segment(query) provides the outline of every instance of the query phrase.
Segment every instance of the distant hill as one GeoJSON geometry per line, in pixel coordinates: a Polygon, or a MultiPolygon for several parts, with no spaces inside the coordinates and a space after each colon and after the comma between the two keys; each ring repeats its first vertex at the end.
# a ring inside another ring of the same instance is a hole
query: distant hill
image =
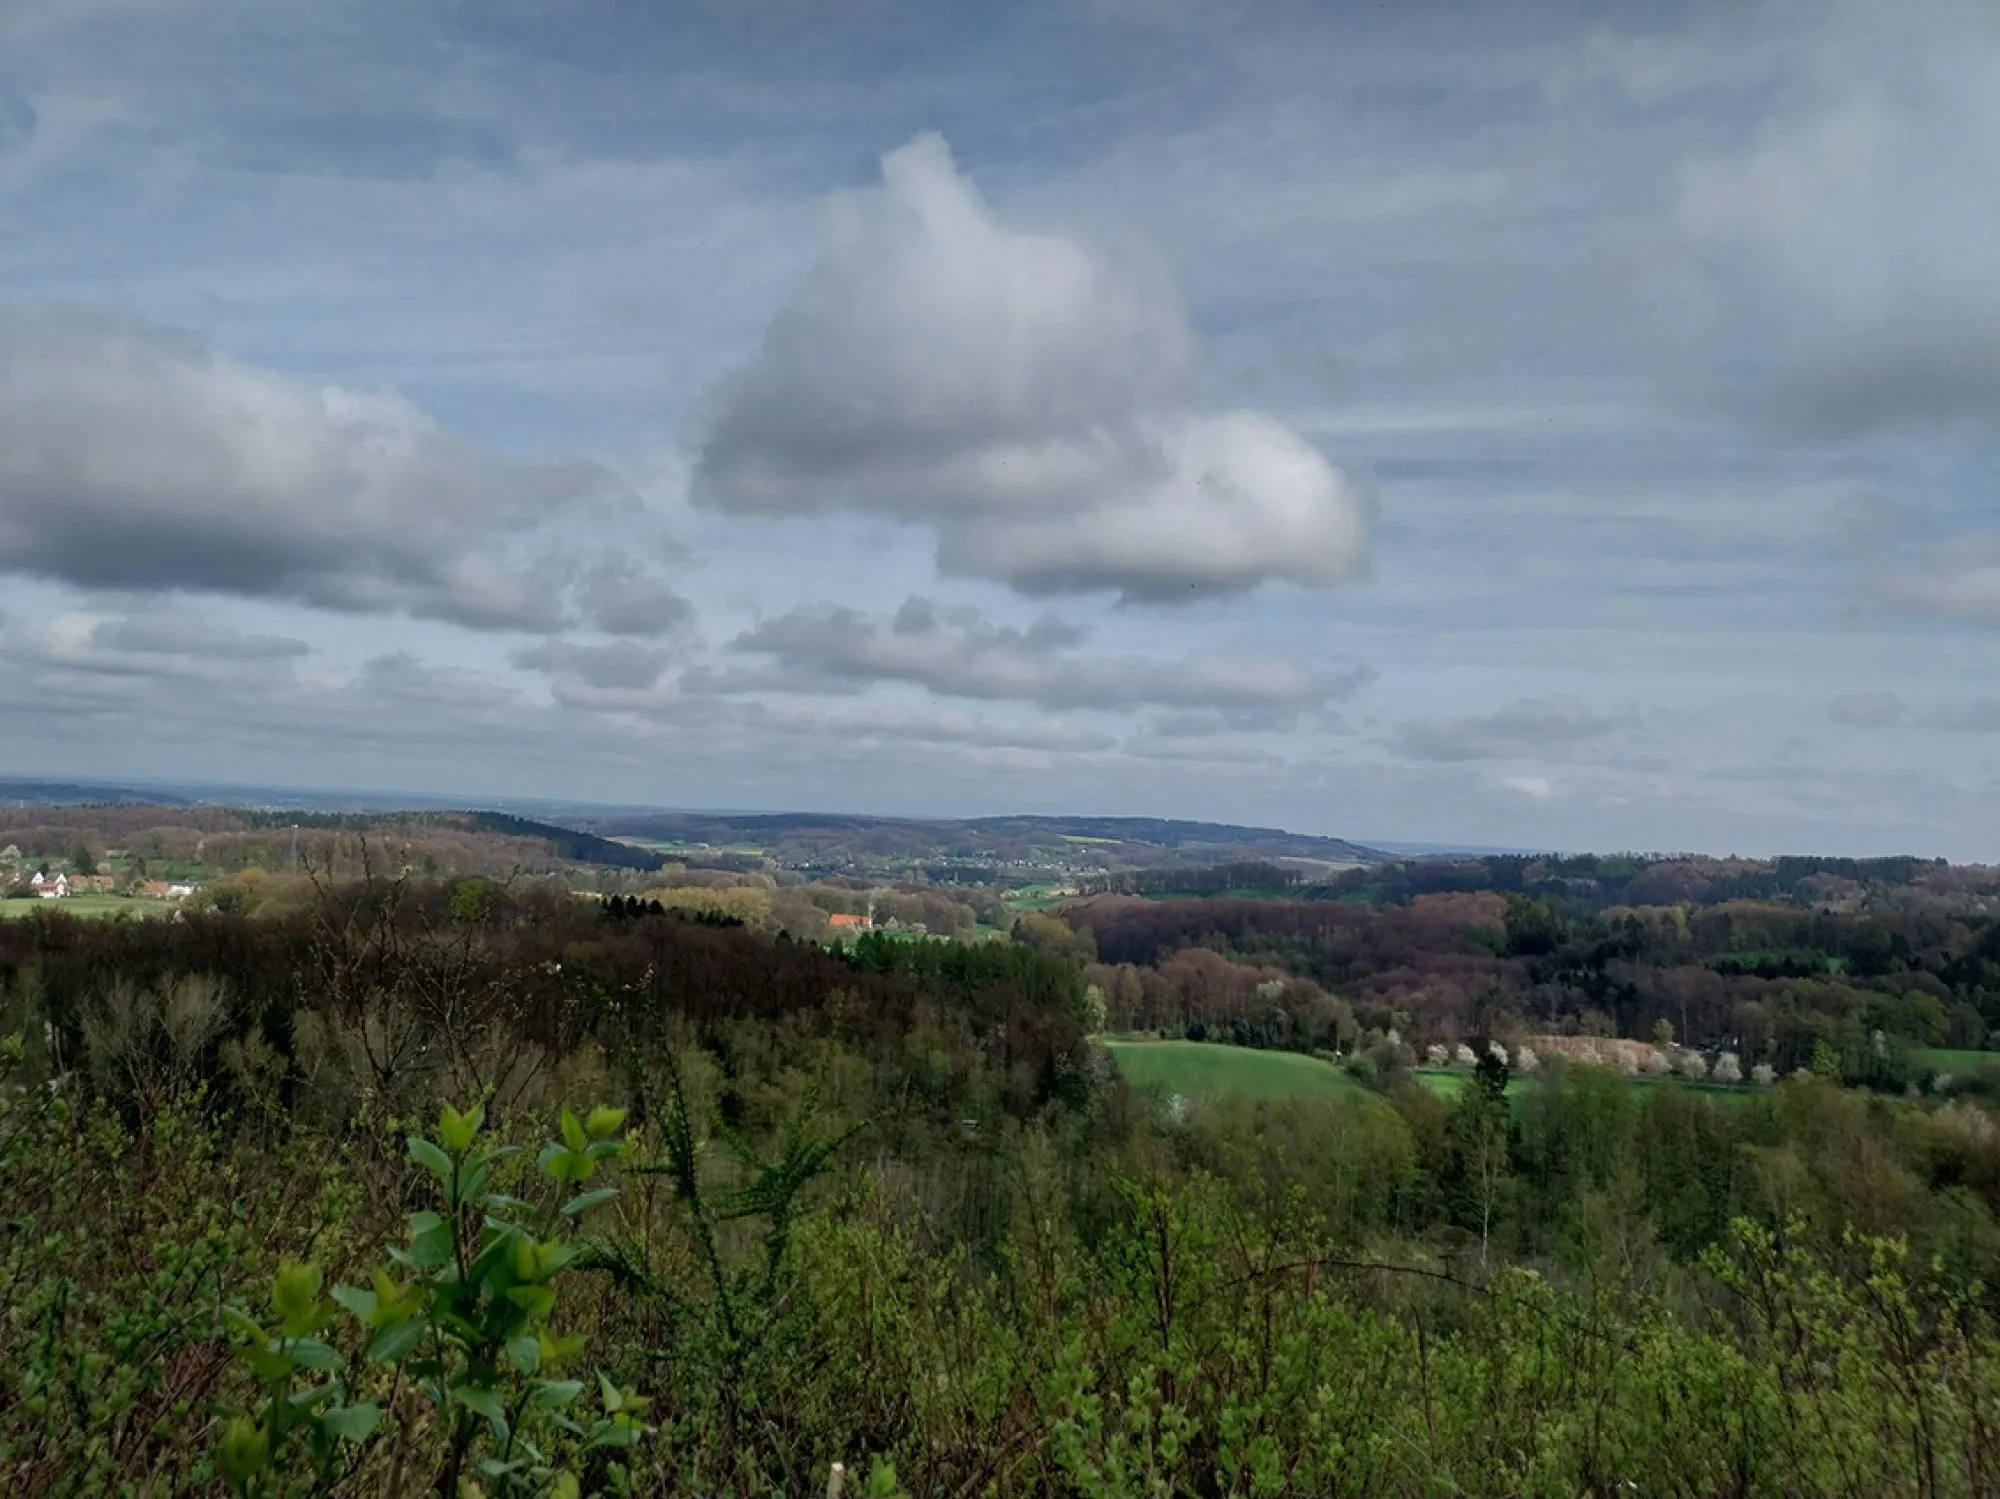
{"type": "Polygon", "coordinates": [[[168,795],[159,790],[117,785],[0,777],[0,805],[13,806],[141,805],[188,807],[195,804],[192,799],[168,795]]]}
{"type": "Polygon", "coordinates": [[[634,843],[695,849],[690,862],[728,867],[763,863],[819,871],[921,869],[938,879],[985,877],[1011,865],[1015,873],[1214,866],[1286,860],[1325,867],[1384,864],[1395,855],[1345,839],[1299,834],[1274,828],[1157,818],[1023,815],[941,820],[839,814],[669,810],[577,802],[556,798],[483,798],[474,804],[428,794],[275,787],[233,783],[68,780],[0,777],[0,806],[202,808],[238,812],[253,826],[275,820],[355,830],[367,825],[453,826],[540,841],[568,860],[627,868],[656,869],[663,860],[634,843]]]}
{"type": "Polygon", "coordinates": [[[603,835],[691,849],[756,851],[780,864],[796,867],[834,867],[896,861],[995,866],[1059,863],[1100,869],[1141,868],[1169,865],[1196,867],[1261,860],[1293,859],[1328,865],[1375,865],[1388,861],[1385,853],[1344,839],[1297,834],[1278,829],[1166,819],[1080,816],[1004,816],[957,820],[906,819],[811,813],[752,814],[679,812],[576,819],[603,835]]]}

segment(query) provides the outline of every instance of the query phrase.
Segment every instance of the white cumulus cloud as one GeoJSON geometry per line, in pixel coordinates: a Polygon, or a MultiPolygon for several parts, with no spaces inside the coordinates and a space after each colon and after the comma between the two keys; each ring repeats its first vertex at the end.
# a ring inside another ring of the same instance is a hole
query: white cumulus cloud
{"type": "Polygon", "coordinates": [[[1306,441],[1272,417],[1250,411],[1203,412],[1190,403],[1195,342],[1179,300],[1161,276],[1062,235],[1024,231],[999,223],[936,135],[922,136],[884,158],[882,189],[837,202],[825,251],[790,304],[774,320],[755,361],[721,389],[693,481],[696,502],[743,513],[804,514],[844,510],[884,514],[935,527],[943,570],[1001,580],[1026,593],[1113,591],[1128,599],[1170,601],[1239,593],[1271,579],[1324,588],[1356,575],[1367,557],[1367,504],[1360,490],[1306,441]]]}
{"type": "Polygon", "coordinates": [[[134,591],[188,591],[288,599],[353,612],[403,611],[481,628],[550,628],[562,621],[561,605],[549,589],[501,559],[495,547],[561,508],[606,490],[607,476],[585,464],[530,466],[506,463],[448,436],[397,395],[310,386],[221,356],[195,338],[108,314],[74,310],[0,310],[0,572],[134,591]]]}

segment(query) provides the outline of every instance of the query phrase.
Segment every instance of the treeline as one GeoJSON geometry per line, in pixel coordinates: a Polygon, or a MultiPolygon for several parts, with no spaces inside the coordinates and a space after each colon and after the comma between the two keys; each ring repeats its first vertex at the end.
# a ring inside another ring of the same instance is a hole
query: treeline
{"type": "Polygon", "coordinates": [[[1674,856],[1588,855],[1493,855],[1474,858],[1417,860],[1348,871],[1304,892],[1320,898],[1402,906],[1425,895],[1488,892],[1539,897],[1557,903],[1569,914],[1589,914],[1615,907],[1769,901],[1814,905],[1894,904],[1912,899],[1961,904],[2000,894],[2000,870],[1904,856],[1867,859],[1791,855],[1768,860],[1674,856]]]}
{"type": "Polygon", "coordinates": [[[1485,893],[1417,897],[1406,905],[1374,907],[1323,901],[1094,899],[1066,907],[1064,920],[1111,976],[1101,978],[1113,1028],[1149,1030],[1248,1026],[1304,1047],[1326,1045],[1332,995],[1362,1029],[1395,1030],[1417,1044],[1516,1032],[1651,1039],[1664,1022],[1682,1043],[1737,1052],[1746,1067],[1763,1061],[1782,1073],[1807,1065],[1823,1043],[1835,1052],[1849,1077],[1876,1076],[1882,1046],[1981,1048],[2000,1030],[2000,919],[1902,910],[1850,913],[1758,902],[1566,916],[1555,901],[1485,893]],[[1311,983],[1296,1002],[1273,999],[1285,980],[1311,983]]]}
{"type": "Polygon", "coordinates": [[[399,812],[394,814],[305,812],[256,809],[241,813],[252,828],[287,829],[292,827],[340,830],[396,838],[416,829],[457,829],[534,842],[558,858],[611,868],[651,871],[662,869],[668,861],[658,853],[584,831],[494,811],[399,812]]]}
{"type": "Polygon", "coordinates": [[[1122,866],[1165,864],[1181,867],[1282,858],[1377,863],[1381,854],[1340,839],[1288,833],[1283,830],[1146,818],[1019,816],[963,820],[922,820],[827,814],[759,814],[673,813],[610,816],[589,824],[605,832],[685,844],[746,845],[764,850],[775,863],[815,873],[866,873],[890,864],[977,865],[990,873],[1005,868],[1048,867],[1052,856],[1069,868],[1099,860],[1122,866]]]}
{"type": "MultiPolygon", "coordinates": [[[[2000,1488],[2000,1348],[1989,1268],[2000,1259],[2000,1129],[1982,1106],[1863,1094],[1814,1078],[1729,1097],[1553,1067],[1516,1098],[1492,1056],[1451,1101],[1415,1085],[1306,1102],[1178,1108],[1130,1092],[1084,1037],[1104,985],[1044,924],[977,946],[864,936],[842,955],[761,933],[475,881],[343,887],[283,920],[210,913],[146,925],[41,916],[1,929],[0,1176],[0,1489],[47,1495],[383,1494],[824,1493],[835,1461],[867,1495],[1109,1496],[1501,1493],[1982,1496],[2000,1488]]],[[[1164,959],[1237,985],[1242,962],[1192,947],[1164,959]]],[[[1495,927],[1420,905],[1403,914],[1509,941],[1504,900],[1495,927]]],[[[1303,1004],[1316,986],[1273,969],[1248,990],[1303,1004]]]]}
{"type": "Polygon", "coordinates": [[[1162,867],[1113,871],[1100,875],[1080,877],[1075,884],[1084,895],[1106,894],[1149,895],[1243,891],[1285,891],[1301,885],[1304,879],[1298,870],[1264,861],[1246,861],[1189,868],[1162,867]]]}
{"type": "MultiPolygon", "coordinates": [[[[1084,1043],[1075,1002],[1050,1010],[1050,998],[1078,988],[1075,965],[1025,949],[1002,950],[1009,963],[940,968],[911,943],[885,942],[855,957],[668,912],[579,901],[558,891],[471,879],[449,883],[371,881],[323,890],[313,903],[274,918],[194,909],[175,922],[79,921],[54,912],[0,924],[0,993],[31,997],[51,1050],[72,1056],[88,1048],[92,1029],[124,1035],[131,995],[199,988],[214,999],[214,1025],[186,1064],[192,1076],[213,1078],[219,1100],[240,1106],[238,1060],[255,1050],[271,1084],[289,1104],[303,1087],[359,1088],[379,1097],[396,1070],[416,1093],[471,1093],[526,1075],[591,1043],[612,1050],[673,1025],[706,1042],[737,1022],[818,1030],[891,1054],[922,1008],[926,1023],[1007,1070],[1025,1063],[1037,1086],[1081,1065],[1084,1043]],[[396,1032],[396,1067],[384,1067],[374,1048],[385,1028],[396,1032]],[[459,1025],[473,1026],[476,1046],[449,1034],[459,1025]]],[[[1026,1111],[1047,1099],[1032,1089],[1015,1100],[1026,1111]]]]}
{"type": "Polygon", "coordinates": [[[17,846],[25,857],[67,859],[81,846],[98,859],[114,848],[154,861],[206,863],[230,873],[257,866],[278,873],[297,868],[302,860],[316,860],[342,878],[360,875],[364,849],[370,845],[425,874],[496,875],[515,870],[544,873],[570,863],[644,872],[661,870],[667,862],[662,855],[585,832],[496,812],[406,812],[393,814],[127,805],[0,809],[0,847],[17,846]]]}

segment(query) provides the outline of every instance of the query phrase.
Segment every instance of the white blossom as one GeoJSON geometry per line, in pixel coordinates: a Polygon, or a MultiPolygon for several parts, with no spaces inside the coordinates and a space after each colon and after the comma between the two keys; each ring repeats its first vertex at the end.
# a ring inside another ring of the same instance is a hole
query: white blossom
{"type": "Polygon", "coordinates": [[[1757,1063],[1751,1070],[1750,1076],[1753,1082],[1760,1086],[1771,1086],[1775,1081],[1775,1070],[1770,1063],[1757,1063]]]}
{"type": "Polygon", "coordinates": [[[1476,1066],[1477,1060],[1476,1055],[1468,1045],[1461,1043],[1455,1048],[1454,1059],[1456,1065],[1469,1068],[1476,1066]]]}
{"type": "Polygon", "coordinates": [[[1515,1050],[1513,1066],[1522,1073],[1532,1073],[1538,1070],[1540,1063],[1539,1058],[1532,1048],[1526,1045],[1521,1045],[1515,1050]]]}
{"type": "Polygon", "coordinates": [[[1697,1080],[1704,1078],[1708,1071],[1707,1062],[1699,1052],[1685,1049],[1676,1060],[1677,1069],[1688,1079],[1697,1080]]]}
{"type": "Polygon", "coordinates": [[[1957,1100],[1947,1104],[1933,1116],[1933,1123],[1948,1134],[1954,1135],[1969,1144],[1988,1149],[2000,1138],[2000,1128],[1984,1109],[1963,1100],[1957,1100]]]}
{"type": "Polygon", "coordinates": [[[1713,1075],[1716,1081],[1732,1084],[1742,1082],[1742,1073],[1739,1058],[1735,1052],[1723,1051],[1717,1056],[1713,1070],[1713,1075]]]}
{"type": "Polygon", "coordinates": [[[1667,1055],[1657,1047],[1644,1047],[1641,1052],[1639,1060],[1639,1069],[1651,1076],[1663,1076],[1671,1070],[1671,1063],[1667,1055]]]}
{"type": "Polygon", "coordinates": [[[1506,1048],[1495,1040],[1489,1044],[1489,1055],[1504,1067],[1509,1064],[1509,1054],[1506,1048]]]}
{"type": "Polygon", "coordinates": [[[1426,1048],[1427,1064],[1433,1068],[1442,1068],[1448,1065],[1450,1054],[1448,1048],[1442,1044],[1433,1043],[1426,1048]]]}

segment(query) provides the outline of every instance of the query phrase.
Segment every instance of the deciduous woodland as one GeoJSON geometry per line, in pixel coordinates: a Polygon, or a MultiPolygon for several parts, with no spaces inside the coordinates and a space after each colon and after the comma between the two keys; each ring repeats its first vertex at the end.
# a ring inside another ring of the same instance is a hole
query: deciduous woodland
{"type": "Polygon", "coordinates": [[[834,950],[748,925],[481,881],[342,884],[272,915],[199,908],[147,923],[37,915],[0,925],[6,1085],[0,1100],[0,1491],[54,1495],[823,1494],[835,1463],[868,1495],[1981,1495],[2000,1492],[1999,1136],[1976,1055],[2000,1017],[2000,926],[1988,913],[1771,901],[1594,908],[1517,890],[1400,897],[1404,903],[1096,898],[982,943],[871,935],[834,950]],[[1167,1097],[1129,1083],[1097,1034],[1205,1039],[1194,1057],[1288,1048],[1338,1082],[1311,1098],[1167,1097]],[[1629,1078],[1604,1060],[1623,1039],[1739,1058],[1743,1083],[1629,1078]],[[1441,1088],[1424,1058],[1475,1056],[1441,1088]]]}

